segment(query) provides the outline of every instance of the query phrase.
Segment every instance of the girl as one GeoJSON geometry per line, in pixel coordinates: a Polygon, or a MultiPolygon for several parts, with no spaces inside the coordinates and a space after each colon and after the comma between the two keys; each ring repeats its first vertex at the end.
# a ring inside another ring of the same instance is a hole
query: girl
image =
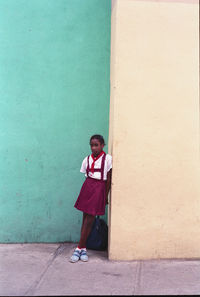
{"type": "Polygon", "coordinates": [[[108,202],[108,195],[110,188],[111,182],[112,160],[111,155],[105,153],[103,150],[105,144],[104,139],[101,135],[93,135],[90,139],[90,143],[92,154],[84,159],[81,167],[80,172],[85,173],[86,179],[82,186],[81,190],[74,207],[83,212],[83,219],[82,223],[80,240],[77,247],[74,252],[70,260],[72,263],[76,262],[80,259],[83,261],[88,261],[88,258],[86,248],[86,242],[89,235],[96,215],[105,215],[105,207],[108,202]]]}

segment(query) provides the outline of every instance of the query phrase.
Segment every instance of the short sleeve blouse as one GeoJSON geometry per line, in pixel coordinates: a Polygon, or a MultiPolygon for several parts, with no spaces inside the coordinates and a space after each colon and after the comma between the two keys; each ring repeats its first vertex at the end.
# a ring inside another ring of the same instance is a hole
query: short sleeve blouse
{"type": "MultiPolygon", "coordinates": [[[[106,180],[107,180],[107,173],[109,172],[112,167],[112,156],[108,154],[106,154],[105,161],[104,171],[104,175],[103,179],[106,180]]],[[[86,178],[87,176],[86,172],[87,166],[87,158],[89,157],[85,157],[82,163],[82,165],[80,171],[81,173],[85,173],[86,178]]],[[[93,172],[95,173],[89,172],[89,177],[101,180],[101,173],[99,172],[93,172]]],[[[103,157],[102,155],[98,160],[95,161],[94,169],[100,169],[101,167],[102,156],[103,157]]],[[[93,162],[93,160],[90,154],[89,159],[89,167],[90,169],[93,162]]]]}

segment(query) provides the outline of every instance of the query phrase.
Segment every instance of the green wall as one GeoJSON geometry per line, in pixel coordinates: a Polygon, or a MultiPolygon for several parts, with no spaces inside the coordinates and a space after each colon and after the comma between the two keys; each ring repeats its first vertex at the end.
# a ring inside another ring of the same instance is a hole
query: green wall
{"type": "Polygon", "coordinates": [[[111,7],[110,0],[0,0],[0,206],[0,242],[50,242],[77,241],[79,237],[82,214],[73,207],[84,178],[79,171],[83,158],[90,153],[89,139],[92,134],[99,133],[104,135],[107,142],[108,136],[109,106],[109,70],[110,48],[110,21],[111,7]]]}

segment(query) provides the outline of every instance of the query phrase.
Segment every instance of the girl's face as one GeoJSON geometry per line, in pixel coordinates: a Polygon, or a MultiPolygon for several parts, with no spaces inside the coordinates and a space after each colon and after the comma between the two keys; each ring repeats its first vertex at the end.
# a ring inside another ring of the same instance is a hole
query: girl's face
{"type": "Polygon", "coordinates": [[[94,156],[95,157],[96,157],[102,152],[104,145],[103,143],[102,145],[98,139],[92,139],[90,142],[91,150],[94,156]]]}

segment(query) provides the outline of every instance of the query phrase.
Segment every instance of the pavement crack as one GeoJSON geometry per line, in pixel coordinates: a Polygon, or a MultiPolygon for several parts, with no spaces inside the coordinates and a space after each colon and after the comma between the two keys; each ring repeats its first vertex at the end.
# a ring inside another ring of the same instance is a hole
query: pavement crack
{"type": "Polygon", "coordinates": [[[134,283],[135,285],[134,286],[133,295],[138,295],[139,293],[140,286],[141,280],[142,263],[142,262],[143,261],[139,260],[137,265],[135,278],[134,283]]]}
{"type": "Polygon", "coordinates": [[[39,284],[48,270],[49,268],[52,264],[58,255],[62,254],[62,252],[66,249],[66,245],[62,244],[54,251],[52,258],[48,260],[46,266],[40,275],[33,283],[28,289],[25,293],[24,296],[34,296],[34,292],[35,292],[39,284]]]}

